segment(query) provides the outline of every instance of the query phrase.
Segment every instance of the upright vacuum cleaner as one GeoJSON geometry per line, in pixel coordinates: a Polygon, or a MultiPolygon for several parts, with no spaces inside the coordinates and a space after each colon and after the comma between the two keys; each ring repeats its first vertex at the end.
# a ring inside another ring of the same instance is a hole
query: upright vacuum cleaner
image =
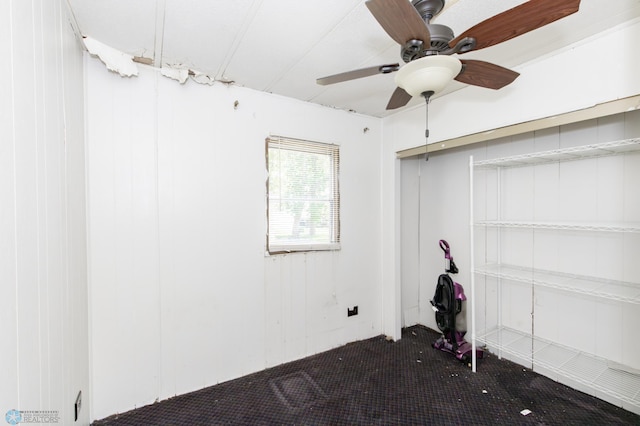
{"type": "MultiPolygon", "coordinates": [[[[466,363],[470,362],[472,354],[472,345],[464,339],[466,332],[466,297],[462,286],[458,283],[453,281],[449,274],[458,274],[458,269],[451,255],[449,244],[444,240],[440,240],[439,244],[445,255],[445,274],[439,275],[434,297],[430,302],[435,312],[437,326],[443,334],[440,338],[433,343],[434,348],[453,354],[459,360],[466,363]]],[[[476,347],[476,359],[483,358],[483,350],[476,347]]]]}

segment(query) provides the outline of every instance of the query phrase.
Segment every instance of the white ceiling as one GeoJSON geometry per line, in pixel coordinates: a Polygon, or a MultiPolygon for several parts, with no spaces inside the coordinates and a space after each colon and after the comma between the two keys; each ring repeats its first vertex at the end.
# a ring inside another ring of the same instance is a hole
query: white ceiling
{"type": "MultiPolygon", "coordinates": [[[[125,53],[150,59],[154,66],[172,66],[204,73],[215,80],[230,81],[241,86],[378,117],[390,114],[385,107],[395,86],[393,75],[379,75],[322,87],[315,83],[316,78],[356,69],[400,61],[400,47],[384,32],[361,0],[68,0],[81,33],[125,53]]],[[[623,23],[640,18],[640,0],[582,0],[579,12],[549,25],[493,47],[464,54],[465,59],[480,59],[517,70],[519,65],[623,23]]],[[[484,19],[524,2],[523,0],[449,0],[444,11],[431,22],[450,26],[456,35],[484,19]]],[[[461,83],[453,82],[444,93],[464,87],[461,83]]],[[[424,101],[414,98],[405,109],[424,101]]]]}

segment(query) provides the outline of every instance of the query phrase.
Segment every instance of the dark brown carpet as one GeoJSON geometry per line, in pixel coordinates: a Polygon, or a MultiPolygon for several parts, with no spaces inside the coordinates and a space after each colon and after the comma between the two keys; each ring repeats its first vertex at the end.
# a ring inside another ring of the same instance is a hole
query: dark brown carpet
{"type": "Polygon", "coordinates": [[[469,368],[450,355],[432,348],[431,343],[440,335],[420,325],[403,330],[403,339],[391,343],[382,336],[358,342],[231,381],[95,422],[94,425],[321,425],[614,425],[640,425],[640,417],[622,409],[552,381],[518,365],[490,355],[478,362],[478,373],[473,374],[469,368]],[[532,412],[526,416],[520,414],[525,408],[532,412]]]}

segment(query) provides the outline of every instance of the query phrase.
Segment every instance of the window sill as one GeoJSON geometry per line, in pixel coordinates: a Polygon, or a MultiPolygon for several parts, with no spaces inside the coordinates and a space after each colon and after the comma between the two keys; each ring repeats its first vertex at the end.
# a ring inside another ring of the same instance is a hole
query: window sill
{"type": "Polygon", "coordinates": [[[291,244],[285,245],[271,245],[268,250],[265,254],[267,256],[293,253],[304,252],[327,251],[336,251],[341,249],[340,243],[328,243],[326,244],[303,244],[295,245],[291,244]]]}

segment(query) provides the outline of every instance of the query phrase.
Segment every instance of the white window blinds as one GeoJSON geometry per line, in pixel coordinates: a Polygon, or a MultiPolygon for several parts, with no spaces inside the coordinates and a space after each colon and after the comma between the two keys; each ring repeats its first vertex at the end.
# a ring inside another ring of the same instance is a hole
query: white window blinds
{"type": "Polygon", "coordinates": [[[267,212],[268,220],[267,245],[269,253],[277,253],[297,251],[334,250],[339,248],[340,234],[340,226],[339,213],[340,209],[339,178],[339,145],[314,142],[276,136],[272,136],[266,139],[266,150],[268,175],[267,190],[268,208],[267,212]]]}

